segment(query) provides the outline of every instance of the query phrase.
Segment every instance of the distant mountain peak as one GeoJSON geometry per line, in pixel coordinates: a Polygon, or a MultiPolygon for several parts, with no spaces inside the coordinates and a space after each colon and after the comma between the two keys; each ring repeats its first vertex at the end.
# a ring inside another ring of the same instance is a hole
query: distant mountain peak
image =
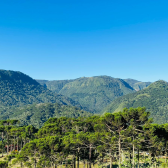
{"type": "Polygon", "coordinates": [[[157,88],[165,86],[168,86],[168,82],[167,82],[163,80],[159,80],[155,82],[154,82],[147,87],[152,88],[157,88]]]}

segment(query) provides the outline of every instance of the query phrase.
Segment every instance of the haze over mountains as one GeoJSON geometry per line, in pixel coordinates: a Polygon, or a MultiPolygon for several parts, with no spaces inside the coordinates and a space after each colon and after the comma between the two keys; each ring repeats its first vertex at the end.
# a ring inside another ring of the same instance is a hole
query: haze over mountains
{"type": "Polygon", "coordinates": [[[122,79],[105,76],[85,77],[69,80],[56,80],[52,81],[44,80],[35,80],[28,76],[20,72],[12,71],[0,70],[0,115],[1,119],[6,119],[11,118],[20,120],[22,124],[32,124],[39,128],[49,117],[57,117],[66,116],[70,117],[89,116],[95,114],[101,114],[105,112],[115,112],[120,111],[125,108],[144,106],[151,112],[151,117],[153,117],[155,122],[160,123],[168,122],[168,117],[167,113],[168,107],[168,83],[164,81],[158,81],[151,84],[150,82],[142,82],[132,79],[122,79]]]}

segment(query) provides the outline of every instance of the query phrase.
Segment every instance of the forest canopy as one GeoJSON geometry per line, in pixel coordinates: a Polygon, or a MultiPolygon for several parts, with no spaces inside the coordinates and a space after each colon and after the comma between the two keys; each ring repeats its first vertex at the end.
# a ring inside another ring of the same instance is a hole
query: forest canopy
{"type": "Polygon", "coordinates": [[[119,168],[124,167],[132,167],[134,168],[143,164],[143,166],[152,165],[156,167],[159,165],[167,165],[168,129],[168,124],[164,124],[160,125],[156,124],[152,124],[152,119],[149,119],[150,114],[145,108],[140,107],[128,109],[126,107],[122,112],[114,113],[107,113],[102,116],[96,116],[73,118],[62,117],[58,118],[49,118],[39,130],[30,125],[21,127],[18,120],[4,120],[0,121],[1,142],[0,149],[5,162],[3,164],[7,161],[9,165],[20,165],[20,167],[55,167],[63,165],[75,168],[79,168],[81,164],[86,165],[90,168],[96,165],[102,165],[105,163],[109,164],[110,168],[117,164],[119,168]],[[161,160],[159,156],[165,156],[165,161],[161,160]],[[7,156],[3,156],[7,154],[7,156]]]}

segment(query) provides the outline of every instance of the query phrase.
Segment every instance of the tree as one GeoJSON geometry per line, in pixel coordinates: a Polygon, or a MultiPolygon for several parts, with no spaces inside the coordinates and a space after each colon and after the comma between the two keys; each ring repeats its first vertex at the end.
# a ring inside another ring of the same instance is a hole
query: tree
{"type": "Polygon", "coordinates": [[[134,168],[135,164],[135,149],[137,146],[138,150],[138,166],[139,164],[139,150],[138,145],[143,138],[144,132],[142,126],[143,128],[143,125],[151,123],[152,120],[148,120],[150,113],[145,111],[147,110],[143,107],[139,107],[137,108],[132,108],[128,109],[126,108],[124,109],[122,114],[126,121],[128,126],[127,131],[126,129],[125,134],[128,138],[129,136],[129,143],[133,144],[132,145],[132,162],[133,168],[134,168]]]}
{"type": "Polygon", "coordinates": [[[107,113],[103,116],[102,121],[105,125],[107,130],[112,133],[116,137],[118,142],[117,141],[118,147],[118,151],[119,155],[118,153],[119,163],[119,168],[121,168],[121,155],[122,141],[123,133],[127,127],[127,123],[121,112],[117,112],[119,113],[110,114],[112,113],[107,113]]]}

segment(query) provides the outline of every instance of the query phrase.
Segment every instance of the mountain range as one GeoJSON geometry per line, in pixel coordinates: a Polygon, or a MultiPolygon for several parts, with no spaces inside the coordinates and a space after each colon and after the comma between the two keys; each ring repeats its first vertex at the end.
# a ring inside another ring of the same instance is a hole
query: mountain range
{"type": "Polygon", "coordinates": [[[136,92],[136,90],[140,90],[146,87],[151,83],[149,82],[142,82],[131,79],[123,79],[115,78],[108,76],[96,76],[94,77],[85,77],[79,78],[72,80],[56,80],[52,81],[42,80],[37,80],[38,82],[50,90],[58,94],[61,94],[74,100],[74,101],[78,101],[83,108],[93,113],[99,113],[109,104],[115,99],[118,97],[131,93],[136,92]]]}
{"type": "Polygon", "coordinates": [[[123,110],[123,108],[137,107],[141,106],[141,107],[145,106],[147,110],[151,112],[151,116],[156,123],[163,123],[168,122],[168,117],[167,113],[168,107],[168,83],[164,81],[157,81],[153,83],[149,82],[143,82],[132,79],[123,79],[106,76],[85,77],[69,80],[55,80],[51,81],[45,80],[35,80],[24,73],[13,71],[0,70],[0,115],[1,119],[19,119],[22,124],[32,124],[37,127],[41,127],[46,120],[51,117],[59,117],[63,116],[72,117],[80,117],[89,116],[95,114],[102,114],[105,112],[111,112],[111,113],[123,110]]]}

